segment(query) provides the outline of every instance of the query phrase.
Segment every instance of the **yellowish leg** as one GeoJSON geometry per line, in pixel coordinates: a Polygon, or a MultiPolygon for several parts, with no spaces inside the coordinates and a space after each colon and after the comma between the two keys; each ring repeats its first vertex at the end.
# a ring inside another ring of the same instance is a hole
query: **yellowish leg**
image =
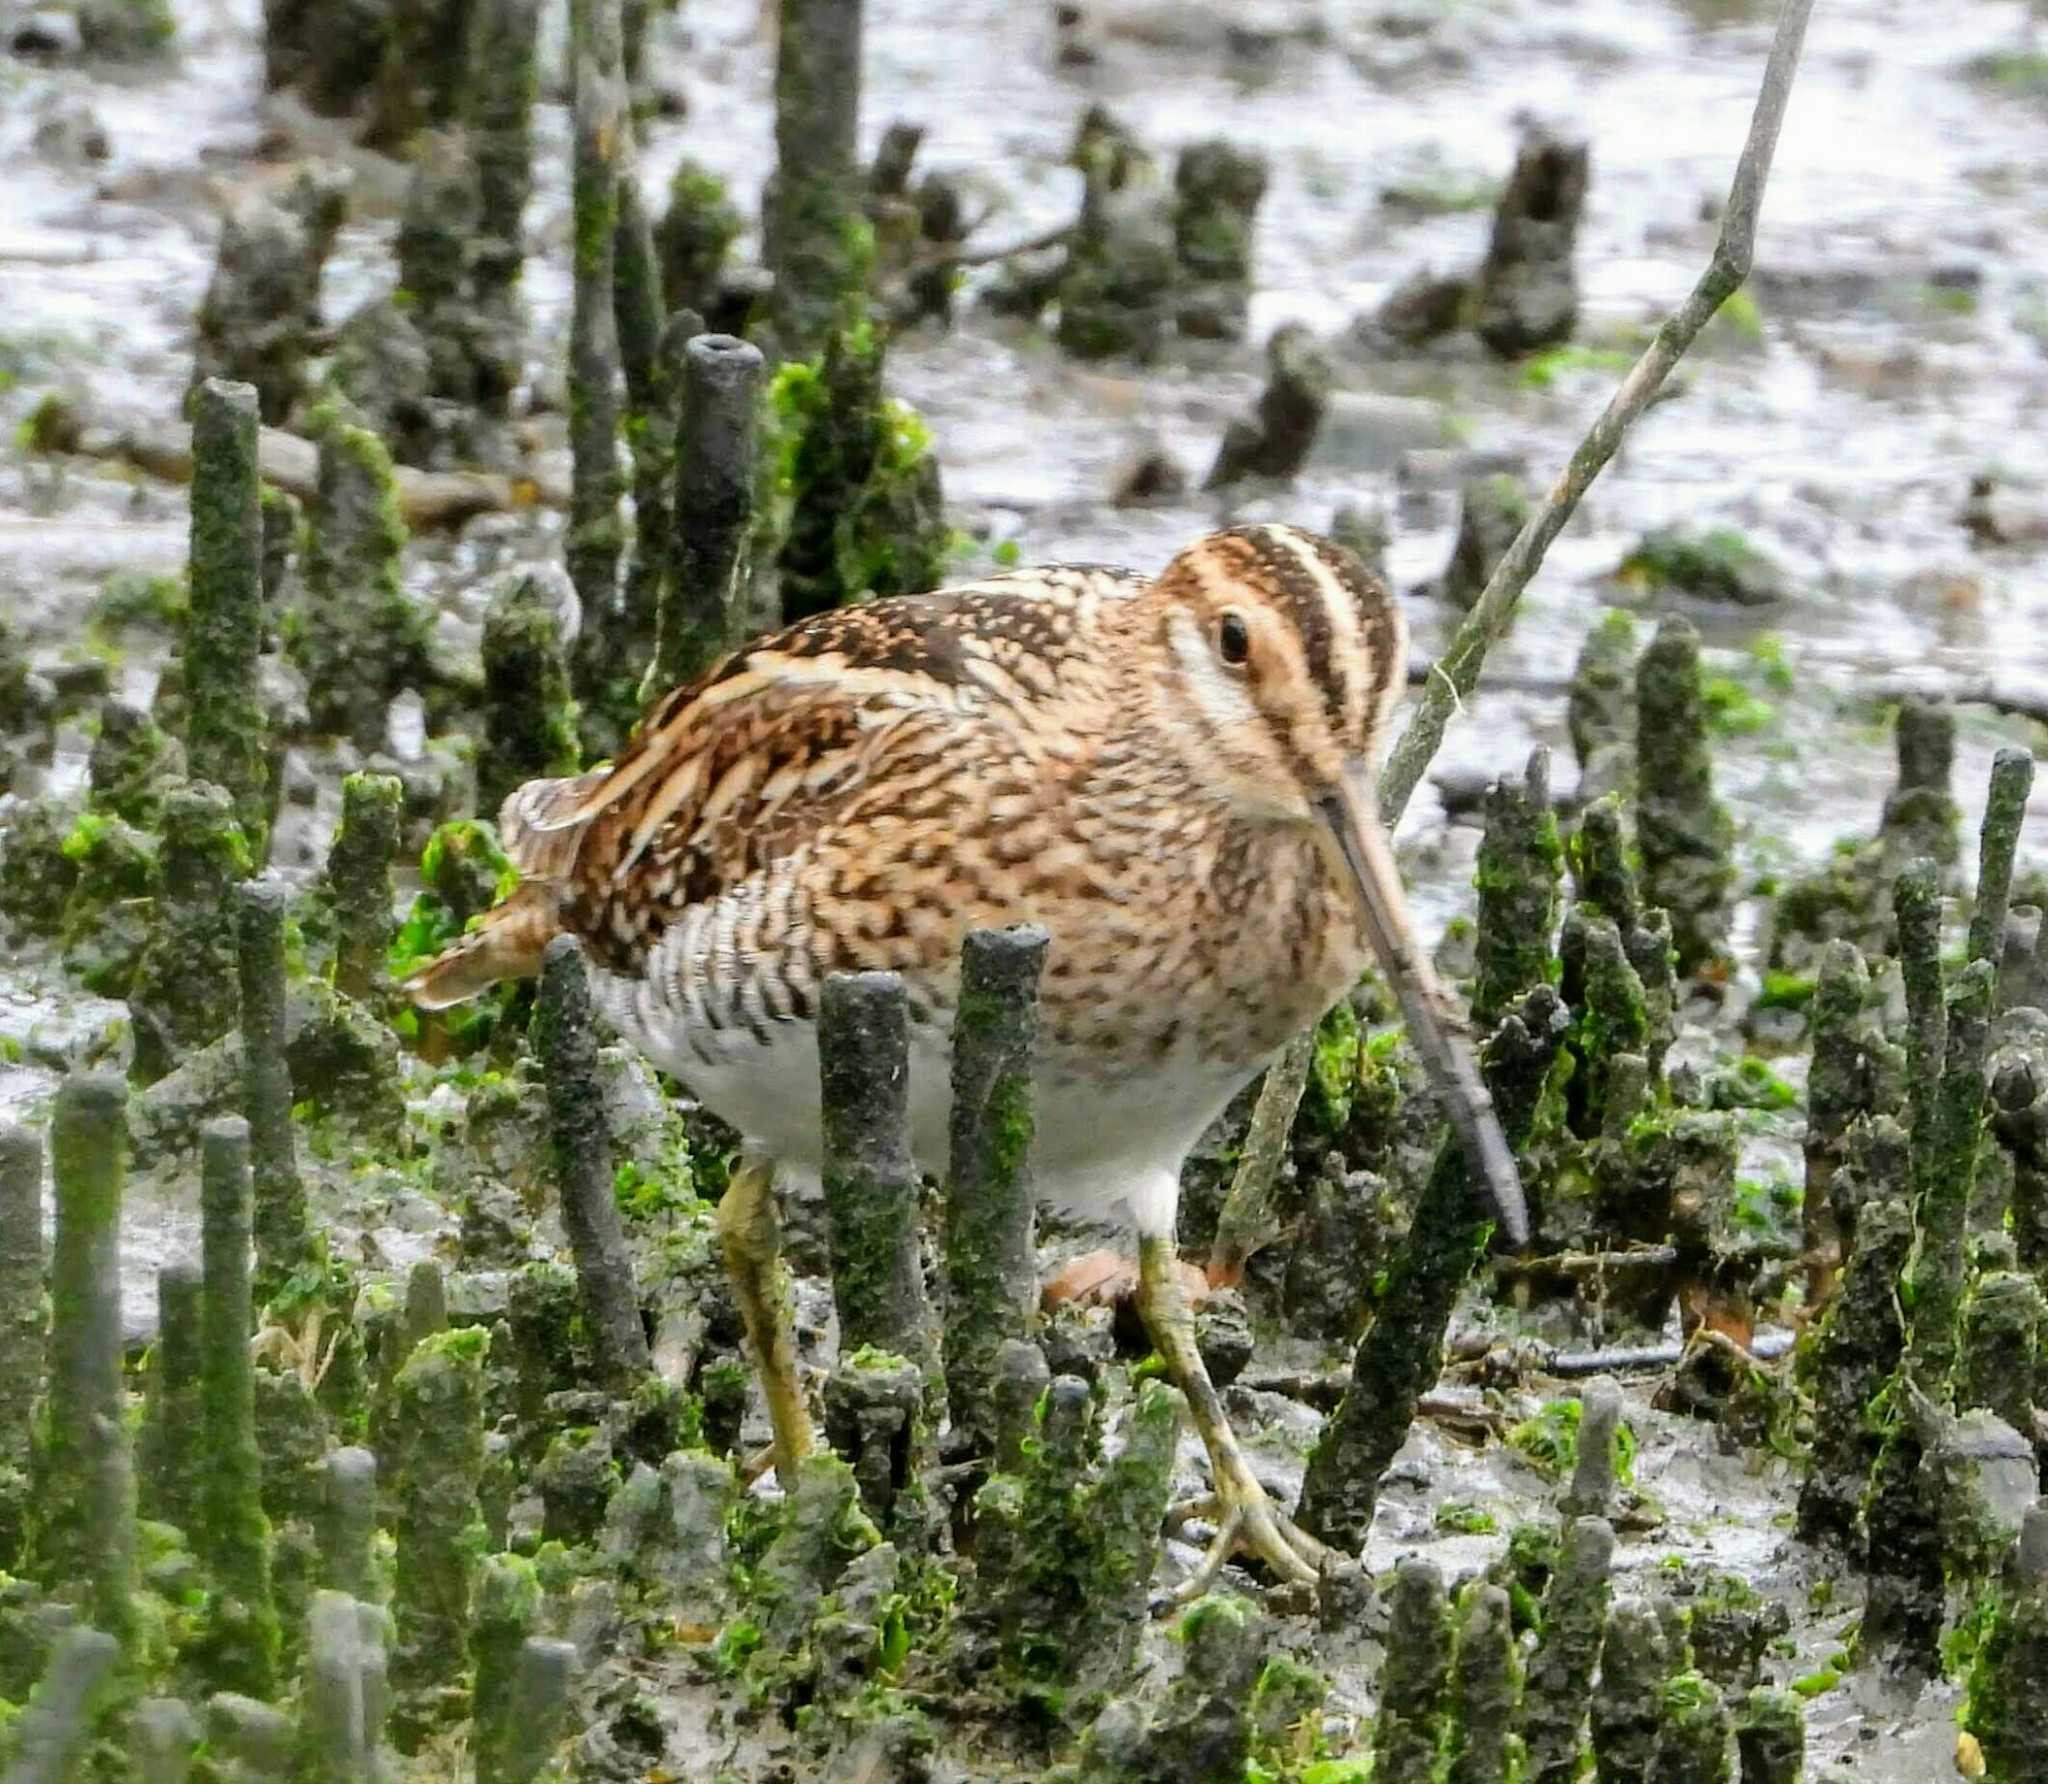
{"type": "Polygon", "coordinates": [[[815,1445],[798,1373],[787,1283],[779,1258],[779,1239],[770,1172],[764,1167],[744,1164],[736,1170],[718,1207],[718,1221],[726,1264],[738,1299],[747,1338],[762,1380],[773,1429],[775,1466],[785,1491],[794,1489],[797,1466],[815,1445]]]}
{"type": "Polygon", "coordinates": [[[1184,1599],[1199,1595],[1239,1545],[1253,1551],[1286,1580],[1313,1583],[1326,1551],[1274,1506],[1255,1477],[1196,1348],[1192,1317],[1170,1238],[1140,1237],[1139,1311],[1172,1378],[1182,1390],[1210,1458],[1220,1531],[1201,1567],[1181,1592],[1184,1599]]]}

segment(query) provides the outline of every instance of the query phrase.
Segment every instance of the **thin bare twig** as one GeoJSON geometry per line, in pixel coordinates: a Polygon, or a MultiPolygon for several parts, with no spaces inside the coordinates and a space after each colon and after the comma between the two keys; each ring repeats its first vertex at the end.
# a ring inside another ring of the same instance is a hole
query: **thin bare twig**
{"type": "MultiPolygon", "coordinates": [[[[1785,0],[1746,140],[1735,172],[1719,236],[1706,269],[1685,301],[1669,316],[1582,440],[1553,486],[1501,559],[1472,609],[1432,666],[1414,712],[1380,776],[1380,816],[1389,833],[1397,826],[1452,717],[1476,685],[1488,650],[1505,632],[1519,597],[1584,495],[1701,330],[1750,273],[1759,211],[1806,30],[1813,0],[1785,0]]],[[[1295,1041],[1268,1072],[1254,1114],[1254,1125],[1290,1130],[1305,1082],[1309,1036],[1295,1041]],[[1278,1069],[1300,1052],[1304,1063],[1286,1071],[1278,1069]]],[[[1244,1196],[1256,1206],[1270,1200],[1272,1182],[1247,1182],[1241,1169],[1229,1200],[1244,1196]]]]}
{"type": "Polygon", "coordinates": [[[1389,828],[1397,824],[1461,697],[1474,690],[1488,648],[1504,633],[1520,595],[1583,496],[1700,331],[1750,273],[1759,211],[1813,0],[1785,0],[1745,145],[1738,162],[1717,243],[1705,271],[1683,303],[1664,323],[1589,430],[1552,488],[1499,562],[1481,595],[1437,662],[1445,674],[1432,676],[1381,777],[1380,814],[1389,828]]]}
{"type": "MultiPolygon", "coordinates": [[[[1572,683],[1569,676],[1538,674],[1521,675],[1499,675],[1488,678],[1487,686],[1490,691],[1503,691],[1561,695],[1569,692],[1572,683]]],[[[1407,668],[1407,685],[1416,688],[1426,687],[1437,675],[1437,660],[1424,658],[1411,658],[1407,668]]]]}

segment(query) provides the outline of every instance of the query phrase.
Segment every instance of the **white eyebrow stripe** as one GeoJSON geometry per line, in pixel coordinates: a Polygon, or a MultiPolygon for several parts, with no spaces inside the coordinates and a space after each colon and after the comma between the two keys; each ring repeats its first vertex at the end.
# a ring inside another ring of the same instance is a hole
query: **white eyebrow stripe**
{"type": "Polygon", "coordinates": [[[1327,671],[1340,697],[1337,710],[1350,711],[1358,695],[1350,669],[1359,661],[1364,645],[1362,616],[1355,601],[1313,541],[1297,529],[1275,525],[1267,529],[1270,539],[1290,554],[1305,576],[1322,613],[1324,634],[1328,641],[1326,655],[1327,671]]]}
{"type": "Polygon", "coordinates": [[[1405,692],[1411,632],[1406,611],[1378,577],[1369,577],[1369,585],[1380,591],[1360,604],[1310,537],[1293,528],[1273,528],[1308,565],[1330,618],[1333,638],[1345,639],[1349,662],[1370,661],[1373,666],[1371,679],[1346,689],[1353,724],[1361,722],[1383,749],[1390,716],[1405,692]]]}
{"type": "Polygon", "coordinates": [[[1169,639],[1175,658],[1188,682],[1191,694],[1214,729],[1220,731],[1241,724],[1258,722],[1259,714],[1247,688],[1216,661],[1201,626],[1193,614],[1183,609],[1174,611],[1169,618],[1169,639]]]}

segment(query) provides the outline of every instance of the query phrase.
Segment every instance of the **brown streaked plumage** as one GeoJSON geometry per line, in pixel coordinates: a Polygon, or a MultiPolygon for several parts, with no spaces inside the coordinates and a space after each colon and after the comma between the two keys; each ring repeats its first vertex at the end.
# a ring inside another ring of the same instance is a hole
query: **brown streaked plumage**
{"type": "MultiPolygon", "coordinates": [[[[818,616],[755,643],[657,704],[618,763],[569,780],[531,783],[507,799],[501,826],[523,883],[512,899],[411,985],[422,1004],[456,1002],[498,977],[533,971],[551,934],[572,931],[589,947],[600,1005],[621,1031],[740,1129],[753,1162],[813,1173],[820,1163],[814,1013],[823,979],[840,970],[890,969],[904,975],[912,1004],[912,1146],[929,1169],[944,1165],[948,1039],[961,941],[971,928],[1035,920],[1054,937],[1043,982],[1035,1175],[1049,1196],[1098,1209],[1124,1204],[1139,1227],[1148,1316],[1209,1440],[1230,1527],[1296,1575],[1310,1548],[1259,1495],[1184,1334],[1185,1310],[1168,1268],[1180,1163],[1228,1098],[1380,956],[1401,993],[1419,1046],[1450,1089],[1469,1148],[1518,1225],[1513,1171],[1411,935],[1373,800],[1372,773],[1405,672],[1405,625],[1386,591],[1343,549],[1291,528],[1263,525],[1210,534],[1153,577],[1089,566],[1036,570],[818,616]]],[[[785,1460],[802,1410],[785,1382],[776,1411],[785,1460]]]]}

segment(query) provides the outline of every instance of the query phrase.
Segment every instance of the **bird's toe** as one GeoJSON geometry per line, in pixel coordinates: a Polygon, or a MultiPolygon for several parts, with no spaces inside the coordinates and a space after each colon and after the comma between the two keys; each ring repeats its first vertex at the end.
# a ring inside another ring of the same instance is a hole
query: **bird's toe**
{"type": "MultiPolygon", "coordinates": [[[[1073,1258],[1045,1282],[1041,1291],[1042,1305],[1049,1310],[1066,1303],[1081,1307],[1114,1306],[1135,1300],[1139,1285],[1138,1261],[1112,1248],[1100,1248],[1073,1258]]],[[[1177,1266],[1183,1290],[1191,1306],[1201,1305],[1214,1291],[1203,1269],[1182,1259],[1177,1266]]]]}

